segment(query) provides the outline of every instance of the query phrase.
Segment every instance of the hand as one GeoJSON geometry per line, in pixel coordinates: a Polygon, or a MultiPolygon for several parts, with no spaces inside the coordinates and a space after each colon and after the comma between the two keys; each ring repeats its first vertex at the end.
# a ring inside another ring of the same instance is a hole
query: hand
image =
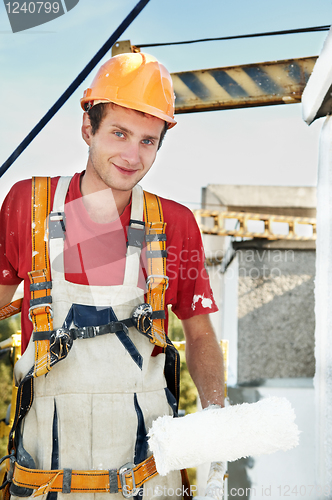
{"type": "Polygon", "coordinates": [[[226,470],[226,463],[222,462],[212,462],[210,468],[209,474],[207,482],[207,486],[205,494],[205,498],[210,498],[214,500],[222,500],[224,491],[224,478],[226,470]]]}

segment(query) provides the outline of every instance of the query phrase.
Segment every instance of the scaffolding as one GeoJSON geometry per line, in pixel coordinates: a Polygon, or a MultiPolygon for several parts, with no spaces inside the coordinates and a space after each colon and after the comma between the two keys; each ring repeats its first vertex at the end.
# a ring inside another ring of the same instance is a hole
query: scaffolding
{"type": "Polygon", "coordinates": [[[194,215],[203,234],[238,237],[245,238],[262,238],[270,240],[281,240],[316,241],[316,219],[314,218],[289,216],[243,212],[220,211],[212,210],[200,209],[194,211],[194,215]],[[250,230],[248,226],[251,223],[256,222],[256,226],[258,221],[262,222],[263,231],[250,230]],[[233,220],[232,228],[226,227],[226,220],[233,220]],[[279,223],[282,223],[284,231],[280,233],[277,232],[279,223]],[[210,219],[204,224],[201,219],[210,219]]]}

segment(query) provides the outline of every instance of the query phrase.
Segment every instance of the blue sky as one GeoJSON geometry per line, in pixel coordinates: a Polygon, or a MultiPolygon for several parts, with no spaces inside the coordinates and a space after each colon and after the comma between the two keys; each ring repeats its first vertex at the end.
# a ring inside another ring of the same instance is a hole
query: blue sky
{"type": "MultiPolygon", "coordinates": [[[[318,143],[322,119],[309,127],[302,121],[301,105],[291,105],[178,115],[178,125],[168,133],[155,165],[143,182],[143,188],[185,203],[192,208],[198,208],[202,187],[210,183],[229,184],[294,185],[313,186],[316,182],[318,143]]],[[[0,4],[0,82],[2,117],[0,124],[0,163],[2,164],[26,135],[58,98],[136,4],[136,0],[80,0],[77,6],[66,14],[51,22],[27,31],[13,34],[5,10],[4,2],[0,4]]],[[[167,0],[151,0],[146,7],[121,38],[130,39],[133,44],[173,41],[271,31],[330,24],[332,20],[332,0],[281,0],[274,2],[267,0],[235,0],[228,2],[221,0],[167,0]]],[[[180,46],[144,49],[164,62],[171,72],[318,55],[328,32],[310,34],[293,35],[243,40],[212,42],[180,46]]],[[[93,73],[1,179],[0,202],[14,181],[34,175],[69,175],[86,167],[87,149],[80,136],[81,114],[79,99],[93,77],[93,73]]]]}

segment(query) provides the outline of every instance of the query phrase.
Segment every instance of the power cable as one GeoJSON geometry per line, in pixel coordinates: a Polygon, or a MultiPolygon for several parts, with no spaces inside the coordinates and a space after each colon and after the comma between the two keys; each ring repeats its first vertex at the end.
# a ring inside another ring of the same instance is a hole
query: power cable
{"type": "Polygon", "coordinates": [[[13,163],[46,125],[66,102],[95,67],[102,58],[111,48],[114,44],[134,20],[140,13],[150,0],[140,0],[124,20],[90,61],[60,97],[44,116],[31,131],[19,145],[7,160],[3,164],[0,168],[0,178],[6,172],[13,163]]]}
{"type": "Polygon", "coordinates": [[[190,44],[203,42],[216,41],[231,40],[236,39],[251,38],[269,36],[283,35],[316,32],[327,31],[330,29],[330,25],[321,26],[304,28],[269,32],[256,33],[250,34],[211,38],[207,38],[192,40],[173,42],[154,43],[146,44],[135,44],[136,47],[141,48],[154,47],[176,45],[190,44]]]}

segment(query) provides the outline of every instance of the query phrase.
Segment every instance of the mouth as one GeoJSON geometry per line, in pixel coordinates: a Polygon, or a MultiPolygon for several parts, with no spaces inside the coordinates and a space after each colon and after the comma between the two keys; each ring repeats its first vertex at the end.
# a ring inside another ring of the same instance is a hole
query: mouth
{"type": "Polygon", "coordinates": [[[137,171],[138,170],[132,169],[121,167],[115,164],[113,164],[117,170],[121,173],[125,175],[130,176],[134,175],[137,171]]]}

